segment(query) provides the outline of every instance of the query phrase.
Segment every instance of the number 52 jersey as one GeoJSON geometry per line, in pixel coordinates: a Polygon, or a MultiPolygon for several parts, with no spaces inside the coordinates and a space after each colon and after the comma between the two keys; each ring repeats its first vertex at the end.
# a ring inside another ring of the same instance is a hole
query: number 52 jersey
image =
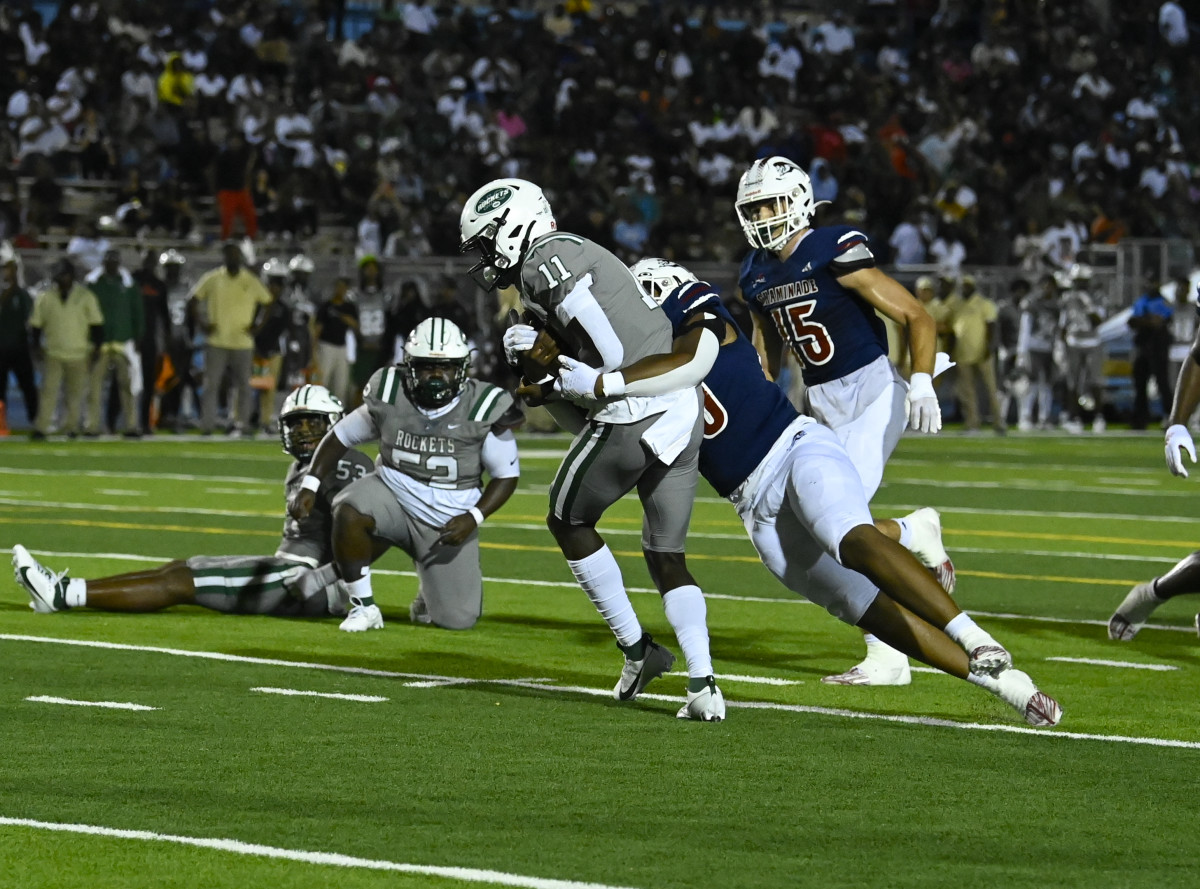
{"type": "Polygon", "coordinates": [[[839,225],[813,229],[803,236],[793,253],[783,262],[768,250],[755,250],[744,259],[738,281],[744,297],[752,309],[772,323],[802,364],[803,381],[809,387],[840,378],[888,353],[886,327],[871,305],[838,281],[838,277],[876,264],[866,235],[852,227],[839,225]]]}

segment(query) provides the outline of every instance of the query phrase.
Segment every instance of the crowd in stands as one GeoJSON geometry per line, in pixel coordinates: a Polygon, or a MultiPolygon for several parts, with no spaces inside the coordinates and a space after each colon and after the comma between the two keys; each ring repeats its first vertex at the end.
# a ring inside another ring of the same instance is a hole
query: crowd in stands
{"type": "MultiPolygon", "coordinates": [[[[951,279],[966,265],[1014,265],[1030,282],[1073,268],[1083,245],[1137,236],[1200,239],[1200,106],[1196,27],[1176,1],[886,0],[807,11],[781,3],[722,8],[713,4],[494,3],[488,6],[383,0],[371,26],[352,40],[340,33],[339,2],[62,0],[52,18],[30,0],[0,5],[0,95],[6,97],[0,136],[0,235],[18,250],[42,246],[52,230],[73,234],[68,251],[81,277],[104,264],[106,234],[179,239],[179,246],[238,236],[295,241],[295,252],[332,220],[347,222],[345,249],[367,268],[378,258],[454,255],[462,201],[481,182],[504,175],[534,179],[552,196],[561,227],[609,245],[628,260],[655,254],[682,261],[736,263],[746,249],[731,206],[738,177],[753,158],[781,153],[809,169],[817,199],[831,201],[819,221],[844,220],[866,230],[879,260],[899,266],[933,264],[951,279]],[[90,180],[108,183],[100,233],[96,213],[70,216],[63,187],[90,180]]],[[[463,309],[450,285],[436,299],[390,286],[365,310],[383,326],[368,337],[375,362],[419,311],[463,312],[460,325],[478,332],[482,323],[463,309]]],[[[309,312],[324,311],[327,340],[341,324],[332,290],[306,302],[309,312]]],[[[361,374],[338,358],[337,343],[313,342],[346,375],[350,395],[361,374]]],[[[340,285],[361,295],[384,286],[359,280],[340,285]]]]}
{"type": "Polygon", "coordinates": [[[1177,0],[940,0],[883,0],[806,12],[780,4],[749,4],[727,14],[715,4],[460,4],[383,0],[371,28],[354,40],[339,36],[335,2],[64,0],[49,23],[30,0],[13,0],[0,7],[0,94],[7,97],[0,143],[5,176],[34,180],[22,205],[11,182],[0,186],[0,236],[34,244],[49,226],[68,224],[59,207],[63,179],[100,178],[121,183],[109,209],[131,233],[144,229],[183,237],[219,213],[221,229],[309,236],[331,215],[356,227],[359,252],[380,255],[454,254],[460,201],[480,182],[499,175],[524,175],[546,187],[565,226],[636,257],[651,253],[685,260],[735,260],[742,251],[730,206],[739,173],[753,157],[779,153],[803,163],[835,213],[866,227],[886,260],[997,264],[1017,261],[1013,246],[1030,233],[1044,236],[1040,255],[1068,266],[1080,240],[1197,235],[1200,64],[1195,60],[1195,26],[1177,0]]]}

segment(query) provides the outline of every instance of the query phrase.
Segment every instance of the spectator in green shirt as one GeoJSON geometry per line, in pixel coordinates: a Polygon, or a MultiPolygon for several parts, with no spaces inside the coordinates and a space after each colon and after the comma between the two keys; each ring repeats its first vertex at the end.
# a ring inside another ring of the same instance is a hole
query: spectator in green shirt
{"type": "Polygon", "coordinates": [[[91,370],[87,436],[99,435],[104,425],[101,407],[104,384],[110,373],[114,372],[124,421],[124,436],[137,439],[141,434],[137,418],[137,399],[140,394],[143,380],[140,356],[137,346],[144,333],[144,313],[141,295],[131,274],[121,266],[119,250],[111,249],[105,252],[102,265],[86,276],[85,283],[96,296],[103,316],[104,335],[97,359],[91,370]]]}

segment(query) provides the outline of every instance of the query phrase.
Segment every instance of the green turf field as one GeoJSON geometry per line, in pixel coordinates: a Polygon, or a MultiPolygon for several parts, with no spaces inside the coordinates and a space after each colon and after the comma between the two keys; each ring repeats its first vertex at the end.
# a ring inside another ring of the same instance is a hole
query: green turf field
{"type": "MultiPolygon", "coordinates": [[[[920,671],[906,689],[837,688],[818,681],[860,659],[861,636],[781,589],[758,563],[732,508],[704,487],[693,519],[689,559],[708,596],[713,655],[730,714],[721,725],[675,720],[685,690],[682,673],[657,681],[636,704],[617,704],[610,696],[622,663],[608,630],[579,590],[543,525],[547,487],[565,439],[525,437],[521,489],[482,530],[486,615],[475,630],[456,634],[407,623],[416,580],[399,554],[384,557],[374,585],[389,625],[380,633],[343,634],[330,622],[223,616],[189,607],[151,615],[34,614],[6,570],[0,595],[0,887],[469,887],[938,887],[942,886],[1195,887],[1200,879],[1188,828],[1200,815],[1192,777],[1199,766],[1197,597],[1167,602],[1133,644],[1109,643],[1103,625],[1131,585],[1161,572],[1199,544],[1197,482],[1168,476],[1159,436],[947,436],[903,440],[874,505],[882,517],[936,505],[960,574],[957,597],[1066,711],[1057,730],[1030,730],[1002,703],[967,683],[920,671]],[[149,710],[74,706],[61,701],[133,704],[149,710]]],[[[25,442],[0,441],[0,550],[22,542],[51,568],[90,578],[193,555],[272,552],[281,531],[284,457],[274,441],[25,442]]],[[[646,628],[677,650],[640,558],[638,503],[626,499],[602,523],[646,628]]]]}

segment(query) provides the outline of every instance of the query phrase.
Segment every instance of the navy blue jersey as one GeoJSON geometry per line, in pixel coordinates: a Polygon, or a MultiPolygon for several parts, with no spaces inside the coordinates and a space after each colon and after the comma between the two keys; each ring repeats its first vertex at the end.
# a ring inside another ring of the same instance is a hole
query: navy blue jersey
{"type": "Polygon", "coordinates": [[[739,280],[742,292],[751,308],[774,323],[781,336],[801,362],[806,387],[841,378],[888,353],[886,328],[872,306],[853,291],[839,284],[837,277],[876,264],[865,234],[852,227],[841,225],[813,229],[801,239],[792,255],[784,262],[763,248],[750,253],[743,262],[739,280]]]}
{"type": "Polygon", "coordinates": [[[708,312],[725,321],[738,335],[733,342],[720,347],[715,363],[702,384],[704,399],[704,434],[699,455],[699,471],[721,496],[726,496],[738,487],[763,460],[783,430],[799,415],[779,387],[765,378],[756,349],[740,332],[732,316],[722,303],[717,291],[706,283],[697,282],[680,286],[665,299],[662,308],[671,322],[675,336],[680,335],[695,312],[708,312]]]}

